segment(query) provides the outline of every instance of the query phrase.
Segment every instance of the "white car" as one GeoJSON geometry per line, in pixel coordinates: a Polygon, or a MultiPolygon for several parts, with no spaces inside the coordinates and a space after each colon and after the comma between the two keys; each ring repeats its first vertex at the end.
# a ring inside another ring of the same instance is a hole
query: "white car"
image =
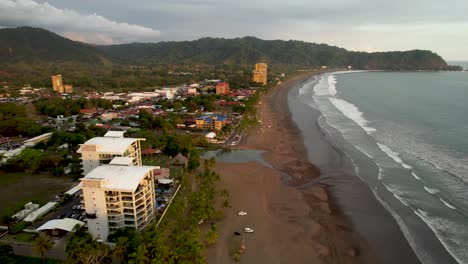
{"type": "Polygon", "coordinates": [[[244,230],[245,233],[254,233],[254,229],[252,228],[246,227],[244,230]]]}
{"type": "Polygon", "coordinates": [[[241,211],[237,214],[240,216],[244,216],[247,215],[247,212],[243,211],[241,211]]]}

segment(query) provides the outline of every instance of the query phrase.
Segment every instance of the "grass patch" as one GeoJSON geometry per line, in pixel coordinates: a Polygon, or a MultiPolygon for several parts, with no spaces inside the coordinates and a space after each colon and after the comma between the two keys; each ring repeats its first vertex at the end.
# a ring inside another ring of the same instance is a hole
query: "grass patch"
{"type": "Polygon", "coordinates": [[[17,173],[0,173],[0,186],[6,185],[10,184],[15,183],[21,180],[29,174],[23,172],[19,172],[17,173]]]}
{"type": "Polygon", "coordinates": [[[171,161],[171,157],[170,157],[166,155],[158,154],[154,155],[150,155],[144,156],[142,158],[142,162],[144,165],[157,166],[165,167],[169,167],[171,161]]]}
{"type": "Polygon", "coordinates": [[[0,172],[0,187],[2,191],[0,193],[0,211],[2,215],[7,214],[11,215],[20,210],[23,209],[24,204],[31,201],[42,204],[51,201],[55,196],[68,190],[77,184],[76,182],[71,182],[69,178],[63,177],[54,177],[46,173],[40,174],[18,173],[8,173],[0,172]]]}
{"type": "MultiPolygon", "coordinates": [[[[41,258],[38,258],[21,256],[11,255],[13,256],[8,256],[7,259],[8,262],[3,262],[6,264],[6,263],[11,264],[43,264],[43,262],[41,258]]],[[[45,262],[47,264],[55,264],[64,263],[63,261],[51,259],[46,259],[45,262]]]]}

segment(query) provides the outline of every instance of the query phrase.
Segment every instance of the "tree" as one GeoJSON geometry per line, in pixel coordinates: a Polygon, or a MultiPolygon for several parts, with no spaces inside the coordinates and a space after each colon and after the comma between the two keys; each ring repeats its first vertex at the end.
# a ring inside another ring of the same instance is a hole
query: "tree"
{"type": "Polygon", "coordinates": [[[46,257],[46,253],[52,248],[53,244],[51,240],[46,236],[45,235],[41,235],[37,237],[36,242],[36,249],[39,253],[41,256],[43,263],[45,263],[46,257]]]}
{"type": "Polygon", "coordinates": [[[15,219],[9,215],[3,215],[2,218],[2,223],[6,225],[7,225],[8,231],[9,233],[11,230],[11,225],[14,223],[15,219]]]}
{"type": "Polygon", "coordinates": [[[24,165],[24,166],[34,172],[37,172],[41,166],[45,159],[45,155],[42,151],[30,148],[27,148],[23,150],[19,156],[19,158],[24,165]]]}
{"type": "Polygon", "coordinates": [[[113,251],[115,257],[120,264],[124,259],[127,253],[128,246],[129,240],[127,237],[119,237],[117,240],[116,244],[113,251]]]}
{"type": "Polygon", "coordinates": [[[132,258],[130,262],[129,260],[129,263],[134,264],[150,264],[151,262],[151,260],[148,255],[148,251],[146,245],[144,244],[140,244],[138,247],[137,251],[131,255],[132,258]]]}
{"type": "Polygon", "coordinates": [[[67,262],[70,263],[96,264],[104,262],[105,259],[109,257],[110,249],[105,245],[94,240],[89,233],[81,230],[77,230],[69,239],[66,246],[67,262]]]}

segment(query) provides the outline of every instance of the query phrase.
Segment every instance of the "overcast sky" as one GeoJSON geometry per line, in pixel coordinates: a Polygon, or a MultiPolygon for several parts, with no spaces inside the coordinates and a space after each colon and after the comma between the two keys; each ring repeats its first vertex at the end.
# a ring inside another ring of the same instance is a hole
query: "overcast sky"
{"type": "Polygon", "coordinates": [[[264,39],[290,39],[331,44],[352,50],[369,51],[380,51],[422,49],[428,49],[436,52],[448,60],[468,60],[468,0],[287,0],[133,0],[0,0],[0,27],[32,26],[45,28],[72,39],[90,43],[105,44],[135,42],[155,42],[165,40],[191,40],[203,37],[233,37],[254,36],[264,39]]]}

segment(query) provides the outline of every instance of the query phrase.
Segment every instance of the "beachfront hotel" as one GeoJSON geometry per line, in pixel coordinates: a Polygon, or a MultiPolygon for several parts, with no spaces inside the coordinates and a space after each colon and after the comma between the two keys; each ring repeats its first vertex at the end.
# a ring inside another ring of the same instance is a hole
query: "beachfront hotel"
{"type": "Polygon", "coordinates": [[[210,114],[208,115],[204,115],[197,118],[196,119],[196,125],[198,129],[204,129],[214,131],[218,131],[222,130],[223,126],[227,124],[228,120],[226,116],[218,114],[210,114]]]}
{"type": "MultiPolygon", "coordinates": [[[[105,241],[110,233],[118,229],[127,227],[134,228],[139,231],[146,227],[154,218],[156,213],[155,188],[154,171],[161,168],[153,166],[128,166],[118,161],[113,160],[113,164],[100,166],[94,169],[81,179],[84,207],[86,213],[88,226],[88,231],[95,239],[105,241]]],[[[114,158],[118,160],[129,159],[127,158],[114,158]]]]}
{"type": "Polygon", "coordinates": [[[120,131],[108,131],[104,137],[95,137],[80,145],[80,147],[77,152],[81,154],[82,166],[85,176],[94,169],[104,164],[109,164],[114,157],[126,157],[131,159],[131,165],[136,165],[134,166],[142,165],[141,156],[141,150],[140,141],[146,141],[142,138],[124,138],[123,136],[124,132],[120,131]]]}
{"type": "Polygon", "coordinates": [[[253,82],[260,83],[263,85],[266,85],[267,83],[267,64],[265,63],[257,63],[256,65],[255,63],[255,68],[253,71],[253,82]]]}

